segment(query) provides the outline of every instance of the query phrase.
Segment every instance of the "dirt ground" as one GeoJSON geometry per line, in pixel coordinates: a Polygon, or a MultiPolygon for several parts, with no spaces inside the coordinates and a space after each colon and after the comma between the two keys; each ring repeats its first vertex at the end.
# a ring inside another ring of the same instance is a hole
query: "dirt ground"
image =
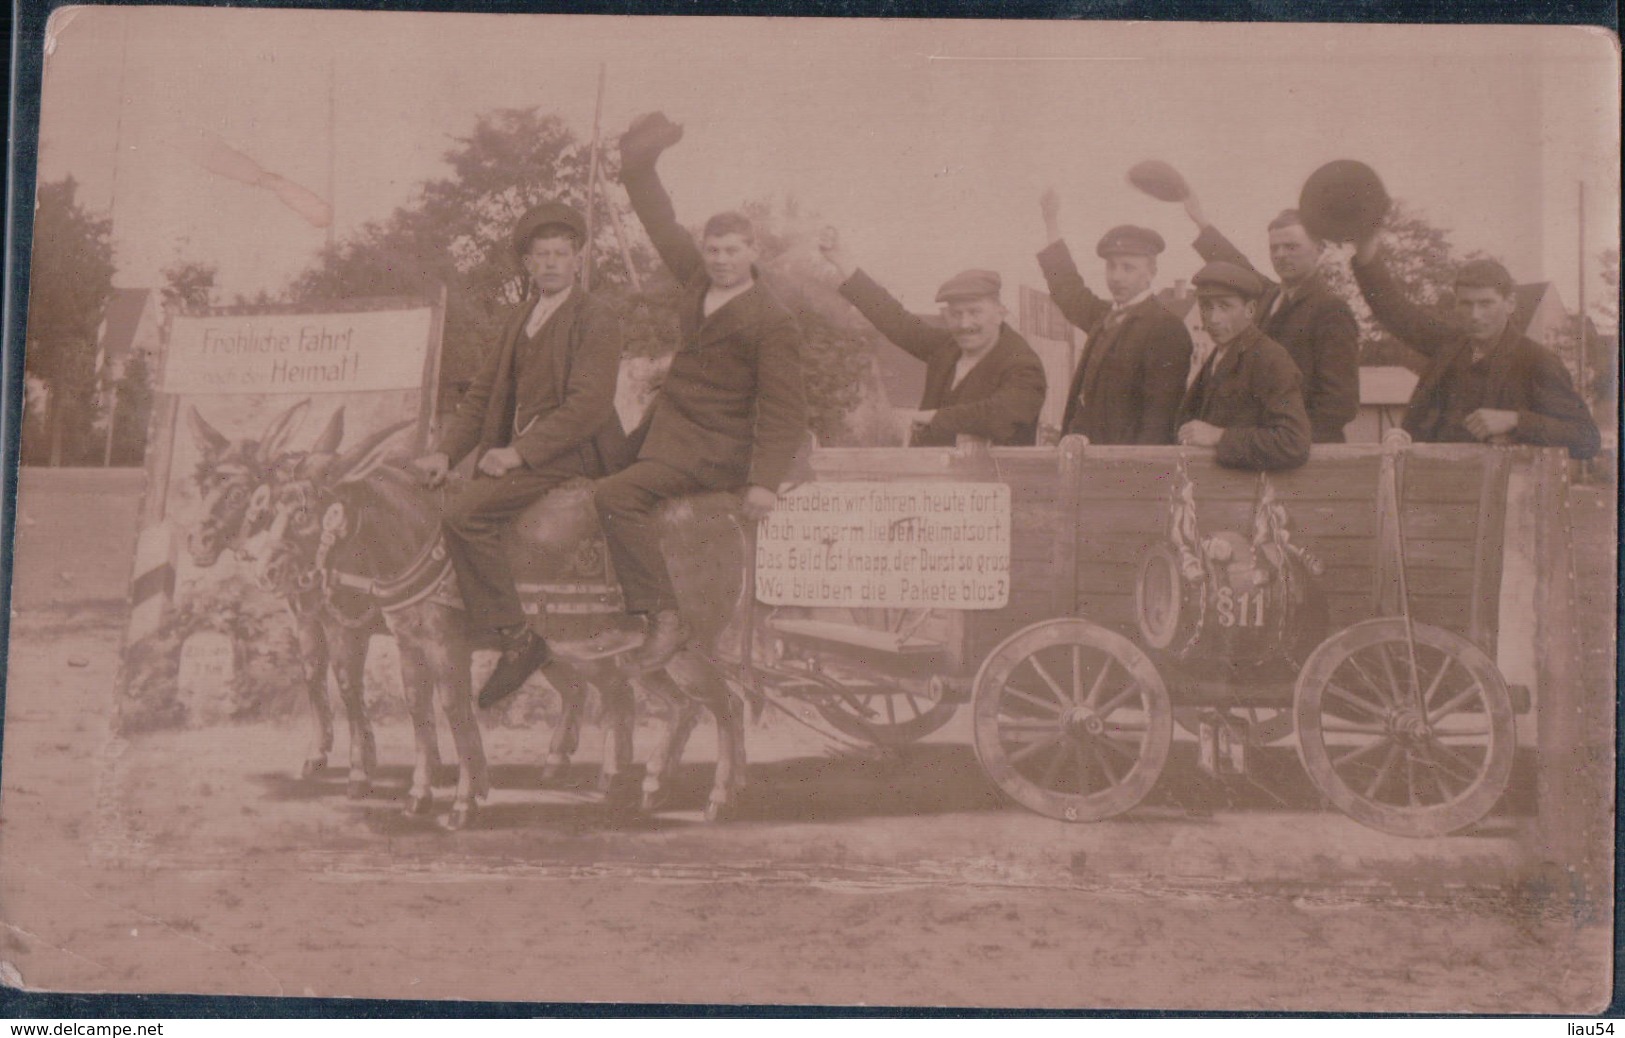
{"type": "MultiPolygon", "coordinates": [[[[454,834],[399,813],[411,743],[404,723],[381,723],[379,787],[368,800],[347,801],[340,769],[306,782],[296,778],[307,736],[302,724],[235,725],[117,739],[108,732],[140,473],[24,472],[21,490],[0,798],[0,971],[37,990],[542,1001],[1593,1013],[1611,999],[1612,905],[1570,896],[1566,880],[1531,863],[1534,770],[1525,753],[1505,803],[1480,827],[1449,839],[1413,841],[1379,835],[1321,807],[1289,751],[1264,760],[1259,785],[1224,789],[1211,819],[1185,813],[1189,745],[1183,743],[1152,803],[1125,819],[1081,827],[1052,822],[1006,804],[976,768],[964,712],[939,735],[901,754],[839,752],[784,713],[750,729],[751,786],[740,821],[709,827],[701,818],[713,742],[697,735],[668,810],[646,819],[606,813],[592,792],[593,755],[578,757],[572,790],[535,789],[545,733],[508,727],[487,731],[496,788],[476,830],[454,834]]],[[[1612,686],[1612,489],[1584,487],[1574,495],[1589,684],[1612,686]]]]}

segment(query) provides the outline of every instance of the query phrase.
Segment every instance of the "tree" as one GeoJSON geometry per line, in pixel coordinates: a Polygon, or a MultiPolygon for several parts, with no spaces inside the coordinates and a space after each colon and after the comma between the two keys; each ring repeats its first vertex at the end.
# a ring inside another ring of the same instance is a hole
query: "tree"
{"type": "MultiPolygon", "coordinates": [[[[1448,232],[1429,223],[1424,213],[1396,199],[1382,228],[1383,259],[1414,303],[1447,312],[1452,305],[1454,277],[1457,264],[1448,232]]],[[[1339,259],[1330,255],[1322,271],[1328,286],[1346,299],[1353,310],[1361,331],[1361,364],[1366,365],[1402,365],[1421,372],[1427,359],[1391,335],[1374,317],[1355,284],[1346,253],[1339,259]]]]}
{"type": "Polygon", "coordinates": [[[99,456],[91,429],[95,413],[97,332],[111,294],[114,269],[110,220],[89,214],[77,201],[77,181],[70,175],[58,181],[41,183],[37,195],[28,310],[25,363],[26,373],[44,384],[47,395],[47,463],[83,462],[99,456]]]}
{"type": "Polygon", "coordinates": [[[178,259],[161,271],[166,283],[161,290],[161,296],[166,312],[203,309],[211,304],[219,269],[216,264],[202,261],[178,259]]]}
{"type": "Polygon", "coordinates": [[[1607,333],[1617,334],[1618,329],[1620,281],[1619,274],[1620,251],[1616,246],[1604,250],[1598,255],[1601,265],[1601,278],[1606,288],[1606,293],[1596,301],[1592,308],[1601,330],[1607,333]]]}

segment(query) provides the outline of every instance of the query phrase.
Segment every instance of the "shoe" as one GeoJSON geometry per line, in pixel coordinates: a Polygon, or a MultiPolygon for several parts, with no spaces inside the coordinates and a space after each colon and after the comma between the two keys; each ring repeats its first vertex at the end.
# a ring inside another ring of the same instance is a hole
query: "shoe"
{"type": "Polygon", "coordinates": [[[527,626],[516,635],[505,640],[499,662],[479,692],[477,701],[480,708],[494,707],[515,693],[536,670],[552,659],[552,652],[546,641],[527,626]]]}
{"type": "Polygon", "coordinates": [[[627,668],[636,672],[645,672],[655,670],[666,665],[686,643],[691,636],[691,632],[676,610],[664,610],[653,614],[650,620],[648,633],[642,645],[628,655],[627,668]]]}

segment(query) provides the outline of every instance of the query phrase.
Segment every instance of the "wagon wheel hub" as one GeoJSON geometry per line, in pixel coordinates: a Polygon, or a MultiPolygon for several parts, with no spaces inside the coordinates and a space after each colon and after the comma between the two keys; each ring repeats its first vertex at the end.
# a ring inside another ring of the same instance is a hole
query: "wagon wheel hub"
{"type": "Polygon", "coordinates": [[[1089,707],[1075,706],[1066,711],[1061,721],[1067,734],[1076,740],[1091,737],[1098,738],[1105,733],[1105,724],[1100,715],[1089,707]]]}
{"type": "Polygon", "coordinates": [[[1391,736],[1401,743],[1414,746],[1425,743],[1431,734],[1425,718],[1420,712],[1410,709],[1402,709],[1392,712],[1386,720],[1391,736]]]}

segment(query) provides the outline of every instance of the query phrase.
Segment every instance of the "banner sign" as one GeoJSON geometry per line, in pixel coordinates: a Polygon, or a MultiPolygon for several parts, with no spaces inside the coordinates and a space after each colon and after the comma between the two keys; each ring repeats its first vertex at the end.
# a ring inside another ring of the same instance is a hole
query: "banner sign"
{"type": "Polygon", "coordinates": [[[422,385],[433,310],[427,306],[415,309],[307,314],[269,314],[214,316],[177,316],[173,321],[160,390],[169,394],[322,393],[417,389],[422,385]]]}
{"type": "Polygon", "coordinates": [[[758,533],[756,588],[758,599],[765,604],[816,607],[994,609],[1008,605],[1011,529],[1009,487],[1002,483],[938,482],[821,482],[804,485],[783,496],[758,533]]]}

